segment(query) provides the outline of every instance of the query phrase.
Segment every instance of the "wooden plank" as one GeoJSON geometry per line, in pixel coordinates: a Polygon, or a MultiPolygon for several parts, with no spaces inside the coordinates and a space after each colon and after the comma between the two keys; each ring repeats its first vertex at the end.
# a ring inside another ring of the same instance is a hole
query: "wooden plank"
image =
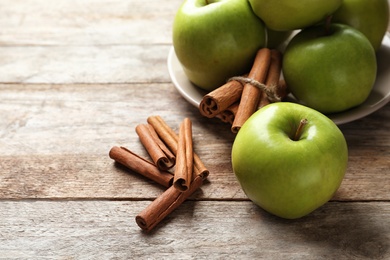
{"type": "Polygon", "coordinates": [[[369,117],[341,126],[350,147],[350,162],[345,180],[332,201],[305,218],[293,221],[282,220],[266,213],[247,200],[234,177],[230,163],[230,151],[234,137],[226,124],[201,117],[198,111],[181,97],[170,82],[166,65],[166,60],[171,43],[171,27],[174,14],[182,0],[114,0],[110,1],[90,0],[2,0],[0,4],[0,217],[0,259],[153,259],[157,258],[200,259],[273,259],[282,258],[311,259],[390,259],[390,209],[389,150],[390,104],[369,117]],[[193,120],[195,149],[211,171],[209,182],[166,219],[150,234],[143,233],[135,224],[134,217],[162,192],[163,188],[116,165],[107,155],[112,145],[123,145],[146,156],[134,130],[135,126],[152,114],[159,114],[172,126],[177,126],[185,116],[193,120]]]}
{"type": "Polygon", "coordinates": [[[171,82],[168,72],[167,63],[168,53],[171,47],[168,45],[124,45],[116,46],[104,45],[102,46],[0,46],[0,83],[29,83],[58,84],[65,83],[69,84],[80,83],[92,84],[99,83],[130,83],[171,82]]]}
{"type": "Polygon", "coordinates": [[[80,1],[76,0],[57,0],[48,2],[44,0],[1,0],[0,5],[2,12],[0,19],[0,43],[7,45],[101,45],[134,44],[171,44],[171,30],[174,16],[182,1],[178,0],[150,0],[146,1],[116,0],[107,1],[89,0],[80,1]]]}
{"type": "MultiPolygon", "coordinates": [[[[2,155],[57,153],[81,153],[106,149],[110,144],[134,142],[137,138],[134,128],[137,124],[145,122],[148,116],[158,114],[162,116],[172,128],[176,128],[184,117],[190,117],[194,122],[194,138],[200,142],[198,148],[209,145],[208,149],[218,149],[213,144],[216,139],[224,145],[234,142],[234,136],[229,130],[229,125],[221,123],[218,119],[208,119],[201,116],[197,109],[188,103],[182,98],[171,84],[94,84],[56,85],[0,84],[0,94],[2,98],[0,105],[0,134],[3,150],[2,155]]],[[[345,135],[352,154],[363,155],[359,150],[374,147],[379,147],[376,151],[386,156],[390,142],[387,131],[390,127],[390,103],[372,115],[340,127],[345,135]]],[[[215,151],[211,150],[208,154],[215,151]]]]}
{"type": "Polygon", "coordinates": [[[339,126],[342,131],[346,137],[347,140],[350,145],[359,146],[371,146],[374,144],[380,146],[382,145],[387,146],[389,143],[388,129],[390,129],[390,112],[388,109],[389,103],[382,108],[370,115],[361,119],[345,124],[339,126]]]}
{"type": "Polygon", "coordinates": [[[91,0],[81,2],[76,0],[69,1],[63,0],[53,1],[49,4],[41,0],[19,1],[0,1],[0,9],[4,15],[0,16],[0,68],[0,83],[52,83],[56,84],[81,83],[114,83],[147,82],[170,82],[166,65],[167,55],[172,43],[171,37],[172,23],[176,12],[182,1],[177,0],[173,3],[169,1],[123,1],[117,0],[108,2],[91,0]]]}
{"type": "MultiPolygon", "coordinates": [[[[158,114],[162,116],[173,129],[177,130],[180,122],[186,117],[190,117],[194,122],[194,138],[199,144],[196,149],[203,150],[202,143],[218,140],[223,144],[231,143],[235,136],[229,132],[229,127],[218,120],[211,120],[201,117],[197,109],[185,101],[178,93],[171,84],[97,85],[24,85],[2,84],[0,88],[0,95],[3,99],[0,103],[0,143],[3,151],[1,155],[74,154],[87,153],[107,154],[109,149],[114,145],[124,145],[139,150],[140,146],[135,130],[136,124],[145,123],[148,116],[158,114]],[[175,100],[174,105],[171,100],[175,100]]],[[[213,142],[208,145],[209,149],[217,149],[218,145],[213,142]]]]}
{"type": "Polygon", "coordinates": [[[187,201],[160,223],[152,233],[146,234],[139,229],[134,220],[135,215],[148,205],[150,201],[0,201],[0,253],[2,258],[11,259],[41,259],[45,258],[66,259],[152,259],[157,258],[186,259],[321,259],[388,259],[390,255],[390,202],[366,203],[329,203],[308,216],[298,220],[285,220],[269,215],[250,202],[187,201]]]}
{"type": "MultiPolygon", "coordinates": [[[[0,197],[4,199],[42,198],[47,199],[83,199],[87,198],[100,199],[116,198],[121,199],[153,199],[163,192],[164,188],[121,167],[117,167],[107,155],[83,154],[74,154],[72,155],[6,156],[0,156],[1,173],[0,178],[0,197]]],[[[390,182],[388,178],[388,171],[384,171],[388,164],[388,155],[369,154],[369,158],[375,161],[377,165],[369,165],[359,157],[352,157],[354,164],[350,165],[340,188],[332,200],[344,201],[359,200],[357,201],[390,200],[390,182]]],[[[208,182],[204,185],[203,192],[199,195],[198,199],[206,200],[210,199],[217,200],[247,200],[232,171],[230,163],[229,150],[224,150],[219,153],[225,156],[215,165],[215,157],[210,157],[203,153],[200,153],[211,172],[208,182]]],[[[108,148],[103,152],[108,154],[108,148]]]]}
{"type": "MultiPolygon", "coordinates": [[[[220,199],[237,200],[246,199],[237,182],[231,168],[230,157],[231,148],[234,138],[227,124],[201,117],[198,111],[184,100],[170,84],[100,85],[24,85],[2,84],[0,88],[2,99],[0,106],[0,146],[2,150],[0,157],[0,197],[9,199],[34,198],[139,198],[155,198],[161,192],[161,188],[120,168],[115,167],[108,155],[109,149],[115,145],[123,145],[147,158],[146,153],[139,141],[134,129],[137,124],[146,122],[147,117],[154,114],[160,114],[175,131],[185,116],[193,119],[195,149],[211,172],[210,183],[205,186],[201,199],[220,199]],[[171,100],[176,100],[175,106],[171,104],[171,100]],[[159,102],[153,102],[157,96],[159,102]],[[136,100],[131,96],[138,96],[136,100]]],[[[388,177],[390,165],[389,154],[390,140],[387,134],[390,122],[390,104],[372,115],[341,127],[345,134],[349,145],[350,161],[346,176],[334,200],[390,200],[390,181],[388,177]]]]}
{"type": "Polygon", "coordinates": [[[0,5],[1,14],[0,19],[0,44],[8,46],[41,46],[54,45],[58,46],[69,45],[85,46],[90,45],[102,45],[167,44],[171,43],[171,30],[174,16],[182,0],[150,0],[146,1],[116,0],[108,1],[86,0],[82,1],[74,0],[57,0],[48,2],[43,0],[1,0],[0,5]]]}
{"type": "Polygon", "coordinates": [[[7,83],[48,83],[52,84],[67,83],[117,83],[140,82],[170,82],[166,65],[168,53],[171,43],[171,31],[173,19],[181,1],[128,1],[116,0],[107,2],[103,1],[89,0],[80,2],[76,0],[58,0],[48,3],[42,0],[18,1],[7,1],[0,1],[0,9],[3,13],[0,17],[0,82],[7,83]]]}

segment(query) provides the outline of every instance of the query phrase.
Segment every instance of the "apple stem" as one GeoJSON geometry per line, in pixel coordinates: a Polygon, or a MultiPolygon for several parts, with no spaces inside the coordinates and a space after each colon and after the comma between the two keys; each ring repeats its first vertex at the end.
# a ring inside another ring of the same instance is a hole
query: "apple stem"
{"type": "Polygon", "coordinates": [[[293,140],[296,141],[298,141],[300,138],[302,131],[304,127],[308,122],[308,120],[306,119],[301,119],[301,120],[297,129],[293,140]]]}

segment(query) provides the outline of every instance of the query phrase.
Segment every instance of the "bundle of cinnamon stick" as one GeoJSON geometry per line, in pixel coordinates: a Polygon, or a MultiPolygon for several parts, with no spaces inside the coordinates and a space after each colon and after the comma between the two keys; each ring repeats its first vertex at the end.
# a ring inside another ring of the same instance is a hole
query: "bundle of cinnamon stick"
{"type": "Polygon", "coordinates": [[[274,49],[262,48],[257,53],[252,67],[248,75],[236,77],[232,77],[227,83],[204,96],[199,105],[200,114],[209,118],[218,117],[223,121],[232,124],[231,129],[233,133],[237,133],[243,124],[254,112],[270,103],[280,101],[288,95],[288,90],[284,80],[280,79],[282,64],[282,53],[274,49]]]}
{"type": "Polygon", "coordinates": [[[200,187],[209,174],[208,170],[193,149],[192,128],[192,123],[189,118],[185,118],[180,125],[178,136],[166,123],[160,116],[150,116],[147,120],[147,124],[140,124],[135,128],[141,142],[150,156],[152,162],[140,156],[124,147],[113,146],[109,153],[110,158],[123,165],[129,169],[150,179],[167,188],[160,196],[153,201],[150,205],[137,215],[135,219],[140,228],[146,231],[150,231],[162,220],[185,201],[189,197],[200,187]]]}

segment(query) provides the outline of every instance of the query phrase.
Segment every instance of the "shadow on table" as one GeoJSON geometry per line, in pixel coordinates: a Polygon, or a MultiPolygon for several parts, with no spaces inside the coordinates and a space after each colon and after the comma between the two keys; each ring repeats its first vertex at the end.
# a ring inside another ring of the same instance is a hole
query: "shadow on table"
{"type": "Polygon", "coordinates": [[[283,241],[287,244],[301,243],[304,242],[309,248],[313,246],[320,247],[323,257],[329,256],[340,255],[341,258],[345,257],[349,258],[353,257],[375,259],[384,259],[389,256],[390,250],[390,242],[387,235],[390,231],[388,217],[381,212],[383,208],[379,206],[366,203],[352,202],[329,202],[309,215],[300,219],[294,220],[286,220],[273,216],[258,208],[259,213],[264,217],[262,225],[268,225],[277,231],[281,240],[292,240],[290,241],[283,241]]]}

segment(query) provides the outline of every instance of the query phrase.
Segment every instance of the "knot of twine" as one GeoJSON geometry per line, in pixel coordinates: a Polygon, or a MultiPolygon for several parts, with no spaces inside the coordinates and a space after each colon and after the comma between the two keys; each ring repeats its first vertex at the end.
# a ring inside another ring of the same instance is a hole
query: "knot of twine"
{"type": "Polygon", "coordinates": [[[270,102],[279,102],[281,101],[281,97],[277,94],[277,86],[275,85],[270,85],[268,86],[256,80],[246,77],[238,76],[234,76],[236,77],[232,77],[227,81],[237,81],[241,83],[242,84],[250,84],[258,88],[264,92],[267,96],[270,102]]]}

